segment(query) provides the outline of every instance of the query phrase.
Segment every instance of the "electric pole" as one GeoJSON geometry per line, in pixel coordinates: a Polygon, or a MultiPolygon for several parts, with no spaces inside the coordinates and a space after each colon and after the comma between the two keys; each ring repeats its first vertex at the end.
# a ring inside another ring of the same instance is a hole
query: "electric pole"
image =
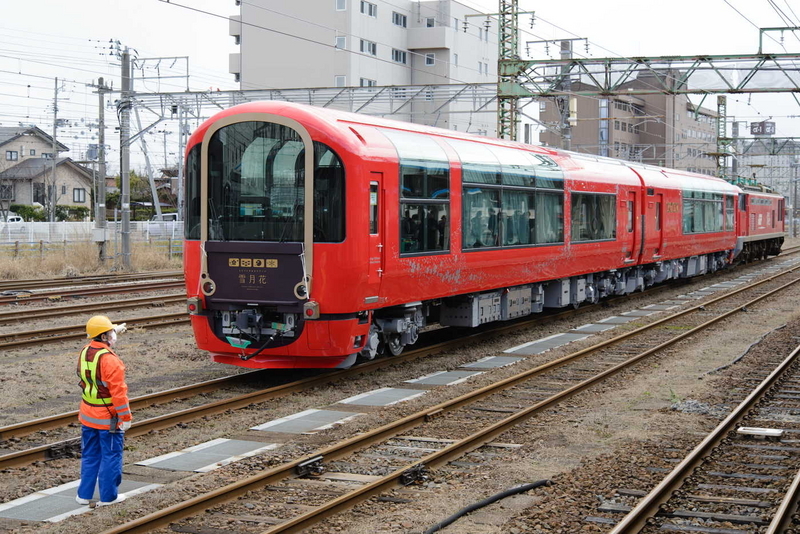
{"type": "Polygon", "coordinates": [[[58,78],[55,78],[54,91],[54,116],[53,123],[52,146],[52,164],[51,187],[50,191],[45,190],[44,194],[45,198],[49,198],[48,215],[48,221],[55,222],[55,215],[56,211],[55,207],[57,199],[56,167],[58,154],[57,149],[57,143],[56,139],[57,135],[58,111],[58,78]]]}
{"type": "Polygon", "coordinates": [[[96,86],[99,99],[98,117],[99,141],[98,154],[99,166],[96,202],[94,240],[98,246],[99,261],[104,262],[106,258],[106,233],[107,225],[106,202],[106,186],[105,182],[106,174],[104,109],[105,105],[104,97],[105,93],[110,91],[110,87],[104,86],[104,78],[100,77],[96,86]]]}
{"type": "Polygon", "coordinates": [[[130,217],[130,118],[131,96],[131,73],[130,54],[127,47],[122,54],[121,95],[119,107],[120,113],[120,168],[122,219],[121,239],[123,268],[127,271],[131,269],[130,217]]]}

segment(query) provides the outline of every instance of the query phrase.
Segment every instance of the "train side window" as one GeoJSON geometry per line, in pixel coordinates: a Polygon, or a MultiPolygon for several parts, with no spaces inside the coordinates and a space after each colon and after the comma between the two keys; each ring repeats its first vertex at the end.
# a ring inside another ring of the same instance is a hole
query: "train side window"
{"type": "Polygon", "coordinates": [[[722,194],[702,191],[693,191],[685,190],[683,194],[683,234],[719,232],[723,230],[723,220],[725,216],[725,207],[722,194]]]}
{"type": "Polygon", "coordinates": [[[450,171],[448,158],[440,145],[432,137],[403,131],[379,130],[390,140],[397,150],[400,166],[400,255],[431,252],[445,252],[449,250],[450,218],[450,171]]]}
{"type": "Polygon", "coordinates": [[[734,201],[734,197],[731,195],[725,195],[725,230],[730,231],[734,229],[735,214],[734,201]]]}
{"type": "Polygon", "coordinates": [[[740,194],[738,198],[739,198],[739,210],[741,211],[745,211],[746,209],[746,198],[747,198],[745,194],[740,194]]]}
{"type": "Polygon", "coordinates": [[[662,203],[660,202],[656,202],[655,205],[655,223],[656,231],[661,231],[662,227],[662,222],[661,207],[662,203]]]}
{"type": "Polygon", "coordinates": [[[576,242],[587,241],[609,240],[616,238],[616,195],[612,194],[580,193],[572,193],[571,197],[572,201],[572,240],[576,242]]]}
{"type": "Polygon", "coordinates": [[[370,234],[378,234],[379,214],[378,182],[370,182],[370,197],[369,195],[370,203],[370,234]]]}
{"type": "Polygon", "coordinates": [[[626,231],[630,233],[634,231],[634,201],[629,200],[627,203],[627,227],[626,231]]]}
{"type": "Polygon", "coordinates": [[[198,144],[189,151],[186,162],[186,194],[185,235],[186,239],[200,239],[201,235],[200,229],[201,189],[201,177],[200,158],[201,144],[198,144]]]}

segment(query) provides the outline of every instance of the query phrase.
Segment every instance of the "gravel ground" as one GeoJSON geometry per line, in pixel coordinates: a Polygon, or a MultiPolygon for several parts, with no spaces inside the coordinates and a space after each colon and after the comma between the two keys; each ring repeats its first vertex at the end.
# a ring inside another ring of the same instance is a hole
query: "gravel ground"
{"type": "MultiPolygon", "coordinates": [[[[630,446],[643,459],[648,457],[640,440],[669,436],[677,426],[687,433],[705,431],[713,416],[668,409],[675,401],[702,401],[725,383],[703,373],[732,361],[758,336],[793,319],[800,290],[793,290],[784,297],[770,301],[703,337],[674,347],[663,356],[641,365],[636,372],[627,372],[601,388],[581,394],[556,411],[534,419],[525,426],[502,437],[501,441],[525,445],[512,453],[499,456],[484,455],[486,464],[459,474],[443,469],[426,488],[397,492],[400,497],[414,499],[414,505],[370,502],[327,523],[319,532],[380,532],[419,531],[463,506],[518,483],[569,474],[572,469],[588,469],[606,454],[613,458],[618,447],[630,446]]],[[[637,296],[608,308],[589,311],[578,318],[542,326],[409,365],[391,367],[371,376],[352,379],[333,388],[323,387],[274,402],[270,402],[149,436],[129,439],[126,460],[130,463],[220,437],[241,437],[243,428],[312,407],[319,407],[374,388],[395,385],[404,380],[456,366],[530,340],[551,335],[600,318],[708,285],[708,278],[655,297],[637,296]]],[[[430,405],[588,345],[588,339],[528,360],[524,364],[482,375],[464,384],[432,391],[419,399],[368,414],[347,425],[302,438],[263,456],[252,458],[205,475],[198,475],[174,482],[167,487],[114,507],[71,519],[57,525],[8,525],[22,532],[95,532],[105,525],[142,514],[314,450],[324,444],[373,427],[397,416],[430,405]]],[[[44,345],[39,351],[17,352],[0,374],[0,425],[76,408],[77,404],[72,367],[80,346],[44,345]],[[27,393],[33,377],[37,394],[27,393]]],[[[128,366],[132,396],[237,372],[234,368],[215,365],[193,345],[188,328],[173,328],[131,333],[121,338],[120,351],[128,366]]],[[[568,485],[562,483],[550,489],[508,500],[449,527],[448,532],[508,532],[510,528],[528,529],[527,512],[515,512],[568,485]]],[[[0,502],[77,478],[77,460],[60,460],[46,464],[0,472],[0,502]]],[[[591,339],[611,337],[652,319],[645,318],[591,339]]],[[[714,277],[715,282],[737,277],[749,267],[714,277]]]]}

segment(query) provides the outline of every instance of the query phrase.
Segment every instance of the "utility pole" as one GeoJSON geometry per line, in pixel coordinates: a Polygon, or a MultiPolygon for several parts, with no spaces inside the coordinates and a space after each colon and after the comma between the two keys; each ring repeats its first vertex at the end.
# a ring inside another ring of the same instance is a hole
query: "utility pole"
{"type": "Polygon", "coordinates": [[[178,219],[183,221],[185,216],[184,205],[184,177],[185,171],[183,163],[184,161],[184,149],[185,145],[184,140],[184,131],[185,127],[183,123],[183,106],[177,106],[178,118],[178,124],[179,128],[178,133],[178,141],[179,145],[178,150],[178,193],[177,197],[178,219]]]}
{"type": "MultiPolygon", "coordinates": [[[[571,150],[571,126],[570,119],[571,103],[573,100],[577,106],[577,101],[572,97],[568,95],[556,96],[557,109],[560,113],[559,128],[562,139],[562,148],[565,150],[571,150]]],[[[562,60],[567,60],[572,58],[572,40],[562,40],[561,45],[560,56],[562,60]]],[[[571,76],[564,76],[561,89],[568,94],[571,90],[571,76]]],[[[565,63],[562,67],[562,74],[567,74],[569,67],[565,63]]]]}
{"type": "Polygon", "coordinates": [[[99,167],[97,182],[97,195],[96,202],[94,240],[98,246],[99,261],[104,262],[106,259],[106,233],[107,225],[106,202],[106,186],[105,182],[106,174],[104,109],[105,105],[104,97],[105,93],[110,91],[110,87],[104,86],[104,78],[100,77],[96,86],[99,99],[98,117],[99,141],[98,153],[99,167]]]}
{"type": "Polygon", "coordinates": [[[120,201],[122,208],[122,224],[121,237],[123,269],[131,270],[130,216],[130,118],[131,96],[131,73],[130,54],[127,47],[122,54],[121,78],[122,84],[119,108],[120,112],[120,146],[121,150],[120,163],[121,196],[120,201]]]}
{"type": "Polygon", "coordinates": [[[57,199],[56,168],[58,154],[57,149],[57,143],[56,139],[57,135],[58,111],[58,78],[55,78],[54,91],[54,116],[53,123],[52,146],[52,157],[51,189],[48,193],[46,186],[44,191],[45,199],[49,197],[48,216],[48,221],[55,222],[55,215],[56,211],[55,207],[57,199]]]}

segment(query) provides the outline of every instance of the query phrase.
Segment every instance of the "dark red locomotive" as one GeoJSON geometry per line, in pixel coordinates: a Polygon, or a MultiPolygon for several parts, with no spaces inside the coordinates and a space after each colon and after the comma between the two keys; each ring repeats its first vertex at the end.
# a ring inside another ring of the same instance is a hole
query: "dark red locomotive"
{"type": "Polygon", "coordinates": [[[421,328],[434,320],[443,325],[471,326],[538,313],[545,307],[565,307],[638,290],[667,279],[689,277],[724,268],[743,252],[751,256],[779,253],[783,238],[782,197],[765,193],[747,193],[717,178],[547,149],[410,124],[282,102],[258,102],[233,107],[207,120],[191,137],[187,152],[187,198],[185,270],[192,322],[198,346],[212,353],[215,361],[256,368],[343,367],[381,352],[396,354],[415,341],[421,328]]]}

